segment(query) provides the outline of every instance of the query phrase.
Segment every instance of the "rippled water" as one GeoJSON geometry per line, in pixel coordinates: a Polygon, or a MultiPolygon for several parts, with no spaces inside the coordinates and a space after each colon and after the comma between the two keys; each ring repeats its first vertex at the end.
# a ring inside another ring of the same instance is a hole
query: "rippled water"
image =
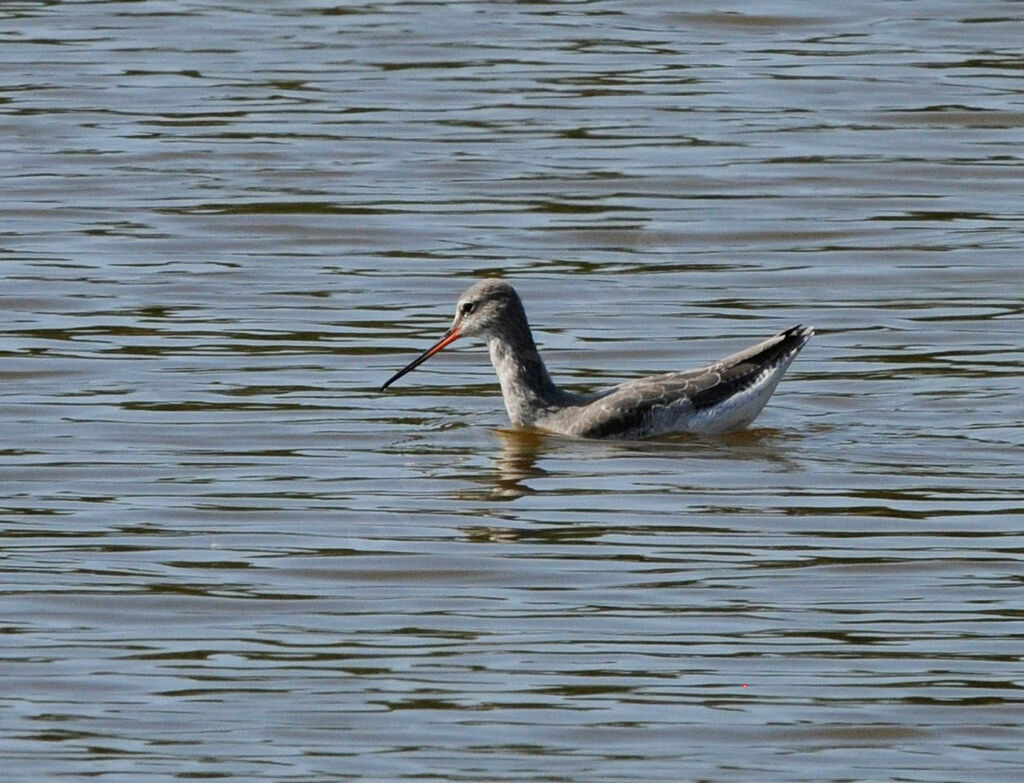
{"type": "Polygon", "coordinates": [[[6,780],[100,779],[588,781],[777,780],[1012,781],[1023,766],[1024,615],[1022,163],[1024,108],[1019,4],[877,1],[841,9],[801,3],[330,3],[10,2],[0,5],[0,630],[0,745],[6,780]],[[509,431],[486,352],[469,344],[438,357],[382,395],[378,385],[446,329],[457,294],[473,279],[494,274],[517,283],[554,376],[580,387],[700,364],[801,321],[819,328],[753,430],[722,438],[608,445],[509,431]]]}

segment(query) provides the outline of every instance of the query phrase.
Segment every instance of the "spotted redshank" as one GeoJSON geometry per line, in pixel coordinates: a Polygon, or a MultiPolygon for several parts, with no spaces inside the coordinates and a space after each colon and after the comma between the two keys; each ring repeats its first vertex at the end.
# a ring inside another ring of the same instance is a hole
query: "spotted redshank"
{"type": "Polygon", "coordinates": [[[533,340],[521,299],[511,285],[500,279],[485,279],[468,288],[459,299],[453,325],[438,342],[385,382],[382,390],[461,337],[476,336],[487,342],[511,423],[586,438],[640,438],[677,433],[721,433],[748,425],[761,411],[792,361],[814,333],[812,328],[800,326],[791,327],[754,346],[698,369],[643,377],[591,394],[576,394],[555,386],[533,340]]]}

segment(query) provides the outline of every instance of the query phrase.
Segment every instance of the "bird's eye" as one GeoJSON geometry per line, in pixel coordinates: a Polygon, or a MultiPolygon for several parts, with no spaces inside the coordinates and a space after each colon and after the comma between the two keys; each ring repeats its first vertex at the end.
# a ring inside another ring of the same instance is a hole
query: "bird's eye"
{"type": "Polygon", "coordinates": [[[476,302],[466,302],[461,305],[460,310],[462,316],[467,316],[473,313],[476,307],[476,302]]]}

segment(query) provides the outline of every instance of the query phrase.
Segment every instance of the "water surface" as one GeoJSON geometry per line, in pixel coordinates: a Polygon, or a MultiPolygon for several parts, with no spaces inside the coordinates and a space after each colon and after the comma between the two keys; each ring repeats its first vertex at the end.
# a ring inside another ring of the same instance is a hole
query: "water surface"
{"type": "Polygon", "coordinates": [[[1022,148],[1021,27],[1017,4],[876,1],[840,9],[797,4],[555,3],[221,3],[17,2],[0,6],[0,595],[0,746],[7,779],[463,780],[468,781],[805,780],[1012,781],[1022,766],[1022,572],[1022,148]],[[803,321],[819,329],[752,430],[726,438],[596,444],[509,430],[484,350],[468,344],[437,357],[381,395],[378,385],[445,330],[460,290],[488,274],[515,281],[555,378],[578,388],[697,365],[803,321]]]}

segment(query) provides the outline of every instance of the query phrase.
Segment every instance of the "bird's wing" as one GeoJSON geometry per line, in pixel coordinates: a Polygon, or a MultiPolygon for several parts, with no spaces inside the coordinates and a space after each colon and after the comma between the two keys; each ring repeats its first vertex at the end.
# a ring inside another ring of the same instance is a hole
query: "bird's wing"
{"type": "Polygon", "coordinates": [[[710,367],[685,373],[673,373],[645,378],[618,386],[588,405],[577,416],[568,434],[589,438],[641,437],[657,410],[671,405],[681,413],[694,409],[692,397],[713,388],[719,377],[709,372],[710,367]]]}
{"type": "Polygon", "coordinates": [[[622,384],[588,405],[576,418],[569,434],[594,438],[642,436],[654,418],[664,413],[664,408],[671,408],[673,415],[683,416],[689,411],[696,411],[716,405],[756,383],[763,375],[791,357],[802,348],[813,333],[811,329],[796,325],[756,345],[707,366],[687,371],[653,376],[622,384]]]}
{"type": "Polygon", "coordinates": [[[718,361],[706,368],[696,371],[716,379],[691,397],[695,409],[706,408],[717,404],[754,384],[767,372],[792,359],[803,347],[813,334],[813,329],[798,325],[785,330],[762,342],[718,361]]]}

